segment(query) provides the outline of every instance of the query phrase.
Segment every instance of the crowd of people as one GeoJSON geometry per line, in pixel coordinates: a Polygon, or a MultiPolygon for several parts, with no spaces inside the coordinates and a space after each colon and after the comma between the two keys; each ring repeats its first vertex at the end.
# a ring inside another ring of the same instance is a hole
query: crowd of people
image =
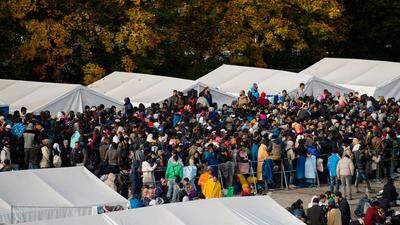
{"type": "Polygon", "coordinates": [[[339,190],[333,194],[330,190],[319,196],[313,196],[310,203],[306,207],[306,211],[304,208],[303,202],[300,198],[287,209],[296,217],[310,225],[367,225],[400,224],[400,213],[392,211],[391,209],[398,197],[398,194],[393,184],[393,180],[389,178],[378,198],[374,200],[370,198],[367,194],[360,199],[354,211],[355,218],[351,218],[352,215],[349,203],[339,190]]]}
{"type": "Polygon", "coordinates": [[[367,184],[366,193],[372,192],[369,183],[371,179],[386,179],[399,167],[397,143],[400,136],[400,103],[394,99],[375,98],[357,93],[342,94],[325,91],[319,96],[307,96],[302,83],[297,91],[290,95],[284,90],[278,95],[268,96],[254,84],[247,92],[243,90],[237,100],[228,105],[218,105],[213,102],[213,96],[207,88],[198,93],[193,89],[186,95],[174,90],[172,97],[160,103],[154,103],[148,108],[141,104],[134,108],[129,98],[125,99],[124,109],[106,108],[102,105],[86,107],[84,112],[62,112],[52,115],[47,111],[38,114],[28,113],[26,108],[0,116],[0,171],[57,167],[85,166],[113,189],[131,200],[131,206],[135,207],[205,198],[215,198],[234,194],[249,195],[266,192],[281,185],[283,179],[288,187],[307,187],[329,182],[331,193],[343,192],[343,198],[352,199],[353,195],[352,185],[355,179],[355,190],[359,192],[359,183],[364,180],[367,184]]]}

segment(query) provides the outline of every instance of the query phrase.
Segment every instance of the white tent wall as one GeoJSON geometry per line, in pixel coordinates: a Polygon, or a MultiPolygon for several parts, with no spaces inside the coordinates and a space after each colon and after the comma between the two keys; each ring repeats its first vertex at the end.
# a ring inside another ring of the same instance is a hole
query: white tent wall
{"type": "Polygon", "coordinates": [[[375,92],[377,88],[378,87],[370,86],[353,85],[349,84],[337,84],[346,88],[347,88],[351,89],[360,94],[365,94],[369,96],[374,96],[375,92]]]}
{"type": "MultiPolygon", "coordinates": [[[[305,83],[305,87],[304,92],[309,96],[311,96],[318,97],[322,95],[325,89],[329,91],[330,93],[334,94],[338,92],[338,93],[343,94],[347,94],[354,91],[353,89],[348,88],[338,85],[335,84],[316,77],[312,77],[309,81],[305,83]]],[[[289,92],[289,95],[294,95],[299,91],[299,87],[289,92]]]]}
{"type": "Polygon", "coordinates": [[[290,73],[279,73],[277,74],[272,76],[262,82],[262,83],[258,84],[260,93],[262,91],[263,91],[268,95],[273,95],[278,94],[282,92],[282,90],[290,91],[299,87],[300,83],[305,83],[310,80],[311,77],[307,75],[302,74],[290,73]]]}
{"type": "Polygon", "coordinates": [[[169,78],[165,78],[160,82],[156,83],[150,87],[136,95],[131,98],[131,102],[132,101],[136,103],[144,103],[148,104],[160,102],[168,98],[172,95],[173,90],[182,91],[186,89],[190,86],[193,85],[194,81],[188,80],[176,79],[168,77],[169,78]]]}
{"type": "Polygon", "coordinates": [[[213,102],[217,103],[218,107],[222,107],[224,104],[231,105],[232,102],[238,99],[237,98],[237,97],[233,95],[226,93],[214,88],[208,86],[202,83],[198,82],[196,84],[192,85],[181,92],[185,93],[183,94],[188,94],[188,92],[192,90],[196,90],[198,93],[198,94],[202,91],[203,91],[207,86],[212,96],[213,102]]]}
{"type": "Polygon", "coordinates": [[[75,84],[50,83],[0,79],[0,98],[10,106],[10,111],[18,110],[22,107],[26,107],[29,112],[38,112],[46,110],[50,111],[51,115],[61,111],[68,111],[73,110],[82,112],[85,105],[90,105],[88,106],[103,104],[107,107],[109,107],[113,105],[122,110],[123,105],[116,100],[95,92],[81,85],[75,84]]]}
{"type": "Polygon", "coordinates": [[[329,58],[325,58],[304,70],[300,73],[316,76],[320,78],[348,88],[354,89],[362,94],[377,96],[383,96],[387,98],[392,97],[396,95],[390,87],[395,87],[399,85],[400,79],[400,63],[392,62],[371,60],[353,59],[329,58]]]}
{"type": "Polygon", "coordinates": [[[0,107],[9,106],[6,102],[1,99],[0,100],[0,107]]]}
{"type": "Polygon", "coordinates": [[[255,196],[251,197],[238,197],[202,200],[169,204],[115,212],[89,217],[80,217],[68,219],[45,221],[37,223],[26,223],[23,225],[74,225],[83,224],[92,225],[96,224],[113,225],[146,225],[150,224],[155,225],[206,225],[235,224],[239,225],[252,224],[256,225],[261,224],[286,225],[304,225],[304,223],[296,218],[285,209],[268,196],[255,196]]]}
{"type": "Polygon", "coordinates": [[[243,90],[248,91],[253,83],[257,83],[259,87],[259,92],[264,92],[268,95],[273,95],[285,90],[289,91],[298,87],[300,83],[304,83],[308,81],[311,76],[303,74],[299,74],[285,71],[261,68],[227,65],[223,65],[197,80],[209,86],[236,96],[239,96],[240,91],[243,90]]]}
{"type": "Polygon", "coordinates": [[[390,81],[386,84],[376,88],[373,95],[376,98],[383,96],[387,98],[391,98],[400,99],[400,77],[398,78],[390,81]]]}
{"type": "Polygon", "coordinates": [[[57,168],[37,170],[32,170],[5,172],[0,174],[0,179],[2,183],[0,186],[0,223],[23,222],[53,219],[74,216],[92,215],[94,207],[106,205],[112,206],[119,205],[127,207],[128,201],[117,193],[111,189],[92,174],[85,167],[71,167],[67,168],[57,168]]]}

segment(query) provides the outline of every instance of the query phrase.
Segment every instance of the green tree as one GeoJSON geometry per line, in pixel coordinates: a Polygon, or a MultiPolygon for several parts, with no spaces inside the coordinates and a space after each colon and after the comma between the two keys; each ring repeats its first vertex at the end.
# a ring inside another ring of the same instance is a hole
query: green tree
{"type": "Polygon", "coordinates": [[[399,53],[400,47],[400,39],[398,38],[400,35],[400,1],[396,0],[343,0],[343,4],[345,8],[345,15],[348,19],[349,29],[347,33],[347,40],[340,43],[334,50],[333,55],[343,57],[373,59],[393,61],[400,61],[400,57],[399,53]]]}

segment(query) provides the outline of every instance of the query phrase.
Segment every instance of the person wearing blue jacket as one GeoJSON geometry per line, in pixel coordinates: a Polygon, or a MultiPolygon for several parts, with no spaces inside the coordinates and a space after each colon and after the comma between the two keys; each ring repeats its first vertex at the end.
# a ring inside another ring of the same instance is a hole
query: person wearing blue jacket
{"type": "Polygon", "coordinates": [[[341,159],[338,153],[334,151],[328,159],[327,167],[328,167],[330,178],[330,189],[331,193],[334,193],[334,189],[335,187],[335,192],[339,191],[339,186],[336,171],[339,160],[341,159]]]}

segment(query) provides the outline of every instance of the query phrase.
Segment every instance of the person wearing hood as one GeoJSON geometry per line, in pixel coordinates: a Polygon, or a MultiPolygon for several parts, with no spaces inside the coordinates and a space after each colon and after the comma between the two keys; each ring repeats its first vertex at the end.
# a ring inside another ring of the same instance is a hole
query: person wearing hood
{"type": "Polygon", "coordinates": [[[176,197],[177,191],[175,187],[177,183],[177,179],[178,180],[180,181],[183,177],[183,166],[176,153],[175,153],[168,162],[167,169],[165,174],[165,178],[168,182],[168,188],[167,197],[172,200],[172,201],[176,199],[176,197]]]}
{"type": "Polygon", "coordinates": [[[202,92],[204,97],[207,99],[208,105],[212,106],[211,105],[213,104],[212,93],[211,95],[209,87],[205,87],[202,92]]]}
{"type": "Polygon", "coordinates": [[[307,217],[305,213],[303,205],[303,201],[300,199],[299,199],[296,201],[290,206],[289,211],[292,214],[297,218],[302,221],[305,222],[307,217]]]}
{"type": "Polygon", "coordinates": [[[53,146],[52,150],[53,160],[53,165],[56,169],[57,168],[61,167],[62,164],[61,153],[60,147],[58,143],[54,143],[53,146]]]}
{"type": "Polygon", "coordinates": [[[211,177],[207,181],[205,184],[203,193],[206,199],[217,198],[221,198],[222,196],[222,190],[221,183],[220,183],[215,175],[211,174],[211,177]]]}
{"type": "Polygon", "coordinates": [[[336,174],[337,168],[338,163],[341,159],[338,153],[334,151],[330,156],[329,156],[327,165],[330,177],[330,183],[329,181],[330,187],[330,192],[333,193],[339,191],[339,186],[337,172],[336,174]]]}
{"type": "Polygon", "coordinates": [[[258,152],[257,157],[258,155],[257,163],[258,161],[257,170],[257,180],[259,181],[263,181],[263,175],[262,171],[264,160],[266,160],[268,157],[268,153],[267,149],[266,140],[264,139],[262,139],[260,143],[260,145],[258,149],[258,152]]]}
{"type": "Polygon", "coordinates": [[[71,149],[73,149],[75,147],[75,143],[79,142],[80,138],[81,138],[81,134],[79,130],[79,127],[74,126],[75,131],[72,135],[70,139],[70,143],[69,141],[71,149]]]}
{"type": "Polygon", "coordinates": [[[258,104],[261,106],[265,107],[267,105],[267,101],[265,92],[262,92],[258,100],[258,104]]]}
{"type": "Polygon", "coordinates": [[[250,87],[249,94],[249,96],[252,101],[253,102],[257,102],[260,96],[260,95],[258,91],[258,85],[256,83],[252,83],[254,84],[250,87]]]}
{"type": "Polygon", "coordinates": [[[133,105],[132,105],[129,97],[126,97],[124,100],[124,115],[129,117],[130,116],[132,115],[133,111],[133,105]]]}
{"type": "Polygon", "coordinates": [[[399,194],[397,192],[396,188],[393,183],[393,179],[389,178],[383,188],[383,190],[382,197],[390,202],[395,202],[399,196],[399,194]]]}

